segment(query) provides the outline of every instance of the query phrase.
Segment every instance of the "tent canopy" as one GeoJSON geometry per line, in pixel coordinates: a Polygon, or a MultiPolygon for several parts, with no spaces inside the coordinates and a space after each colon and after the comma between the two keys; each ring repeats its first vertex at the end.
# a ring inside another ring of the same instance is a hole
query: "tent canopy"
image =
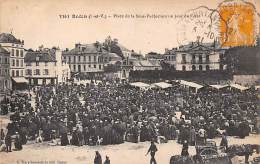
{"type": "Polygon", "coordinates": [[[133,86],[141,88],[149,88],[150,86],[151,85],[141,82],[133,82],[135,83],[130,83],[131,86],[133,86]]]}
{"type": "Polygon", "coordinates": [[[250,88],[237,84],[231,84],[230,87],[238,89],[242,91],[249,89],[250,88]]]}
{"type": "Polygon", "coordinates": [[[209,85],[212,87],[217,89],[221,89],[229,86],[227,85],[209,85]]]}
{"type": "Polygon", "coordinates": [[[199,89],[203,88],[204,86],[201,85],[194,82],[184,81],[186,80],[182,80],[181,79],[180,84],[183,85],[194,88],[199,89]]]}
{"type": "Polygon", "coordinates": [[[158,87],[163,89],[167,88],[172,87],[172,85],[168,83],[164,82],[161,82],[157,83],[153,83],[152,86],[158,87]]]}

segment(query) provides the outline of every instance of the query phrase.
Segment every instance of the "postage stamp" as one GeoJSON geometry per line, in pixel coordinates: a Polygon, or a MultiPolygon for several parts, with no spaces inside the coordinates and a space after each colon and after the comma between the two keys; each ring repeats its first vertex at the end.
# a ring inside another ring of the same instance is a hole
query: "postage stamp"
{"type": "Polygon", "coordinates": [[[255,15],[253,6],[249,4],[240,4],[234,3],[232,4],[224,4],[219,7],[220,19],[220,39],[223,47],[224,46],[250,46],[254,45],[255,41],[254,31],[255,29],[254,19],[255,15]]]}

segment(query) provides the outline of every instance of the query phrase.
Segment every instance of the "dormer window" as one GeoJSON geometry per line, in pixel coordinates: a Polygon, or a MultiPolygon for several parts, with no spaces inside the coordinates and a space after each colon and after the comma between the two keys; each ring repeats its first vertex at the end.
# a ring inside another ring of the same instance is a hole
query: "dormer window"
{"type": "Polygon", "coordinates": [[[36,62],[39,62],[39,58],[40,59],[37,55],[36,60],[36,62]]]}

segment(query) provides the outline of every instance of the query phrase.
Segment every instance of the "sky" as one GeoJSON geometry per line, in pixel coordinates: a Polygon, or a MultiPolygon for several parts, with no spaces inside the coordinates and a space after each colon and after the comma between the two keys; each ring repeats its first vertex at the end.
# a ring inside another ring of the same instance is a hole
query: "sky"
{"type": "MultiPolygon", "coordinates": [[[[75,43],[93,43],[97,41],[102,42],[108,36],[119,39],[119,43],[131,50],[145,54],[151,51],[163,53],[166,48],[172,48],[180,45],[179,38],[182,34],[184,27],[180,26],[184,20],[177,18],[163,18],[159,19],[149,18],[115,18],[114,14],[119,15],[132,14],[145,15],[150,14],[179,15],[183,14],[189,10],[202,5],[215,9],[222,0],[159,0],[133,0],[129,1],[117,0],[108,0],[104,1],[98,0],[13,0],[0,0],[0,33],[4,32],[8,33],[12,32],[16,37],[25,41],[25,47],[35,49],[42,45],[49,47],[58,46],[62,49],[68,48],[70,49],[74,47],[75,43]],[[96,15],[97,14],[109,15],[112,17],[106,19],[102,18],[80,19],[71,19],[72,14],[96,15]],[[71,18],[67,19],[61,18],[60,15],[69,14],[71,18]]],[[[248,0],[256,6],[257,11],[260,11],[260,0],[248,0]]],[[[193,36],[192,31],[186,35],[193,36]]]]}

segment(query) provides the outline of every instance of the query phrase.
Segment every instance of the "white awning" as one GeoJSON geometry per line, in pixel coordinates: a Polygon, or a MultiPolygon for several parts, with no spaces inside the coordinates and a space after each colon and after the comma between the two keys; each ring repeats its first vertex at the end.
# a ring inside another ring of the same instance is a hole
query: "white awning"
{"type": "Polygon", "coordinates": [[[237,84],[231,84],[230,87],[238,89],[242,91],[249,89],[250,88],[237,84]]]}
{"type": "Polygon", "coordinates": [[[130,83],[131,86],[133,86],[141,88],[149,88],[150,86],[151,85],[141,82],[133,82],[135,83],[130,83]]]}
{"type": "Polygon", "coordinates": [[[255,86],[256,91],[258,89],[260,89],[260,85],[259,85],[255,86]]]}
{"type": "Polygon", "coordinates": [[[199,84],[196,83],[183,80],[182,81],[181,79],[180,84],[183,85],[194,88],[198,89],[203,88],[203,86],[199,84]]]}
{"type": "Polygon", "coordinates": [[[209,85],[212,87],[217,89],[221,89],[229,86],[227,85],[209,85]]]}
{"type": "Polygon", "coordinates": [[[28,83],[28,80],[23,77],[13,77],[12,79],[17,83],[28,83]]]}
{"type": "Polygon", "coordinates": [[[164,82],[160,82],[158,83],[153,83],[152,86],[154,86],[159,87],[163,89],[167,88],[172,87],[172,85],[168,83],[164,82]]]}

